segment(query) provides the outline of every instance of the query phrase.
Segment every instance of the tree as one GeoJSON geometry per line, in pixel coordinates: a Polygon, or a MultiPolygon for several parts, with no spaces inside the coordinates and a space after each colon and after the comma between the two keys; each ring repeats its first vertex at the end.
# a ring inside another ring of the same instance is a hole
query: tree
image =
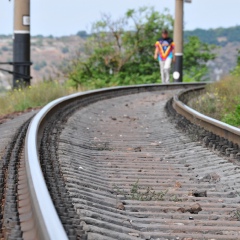
{"type": "MultiPolygon", "coordinates": [[[[124,16],[115,20],[109,15],[103,14],[101,20],[93,24],[91,36],[86,41],[84,54],[80,54],[79,58],[73,60],[69,70],[68,69],[70,82],[76,85],[80,85],[94,88],[99,87],[103,87],[115,85],[137,84],[144,83],[155,83],[160,81],[159,68],[159,63],[153,59],[154,45],[161,35],[162,29],[168,29],[172,36],[174,20],[167,9],[162,14],[152,8],[142,7],[137,10],[131,9],[126,12],[124,16]]],[[[187,68],[192,68],[188,73],[192,76],[193,66],[197,71],[202,68],[205,62],[213,57],[210,53],[210,49],[207,44],[201,43],[198,38],[190,38],[186,46],[186,59],[190,58],[190,61],[186,60],[185,63],[186,64],[185,73],[187,68]]]]}
{"type": "Polygon", "coordinates": [[[218,45],[219,46],[224,46],[230,42],[236,42],[240,41],[240,26],[234,26],[236,27],[224,28],[211,29],[207,30],[201,29],[196,29],[192,31],[185,31],[184,36],[184,37],[186,40],[191,36],[198,36],[201,41],[205,43],[218,45]]]}
{"type": "Polygon", "coordinates": [[[199,38],[195,36],[193,36],[188,38],[188,40],[184,45],[184,65],[183,63],[185,79],[189,79],[193,81],[199,81],[204,80],[204,76],[206,78],[208,72],[208,68],[206,64],[208,61],[212,60],[217,56],[212,52],[215,48],[215,45],[211,45],[201,42],[199,38]]]}
{"type": "Polygon", "coordinates": [[[80,37],[85,39],[86,37],[87,39],[88,35],[86,31],[83,30],[78,32],[77,33],[76,35],[80,37]]]}
{"type": "Polygon", "coordinates": [[[159,81],[158,62],[153,59],[154,44],[161,35],[162,28],[167,28],[172,33],[173,19],[167,9],[161,14],[152,8],[144,7],[137,10],[128,10],[124,16],[116,20],[109,15],[103,14],[101,20],[93,24],[93,32],[90,38],[88,38],[85,47],[85,56],[83,55],[73,61],[69,76],[70,79],[77,84],[97,87],[124,84],[134,84],[148,82],[155,82],[159,81]]]}

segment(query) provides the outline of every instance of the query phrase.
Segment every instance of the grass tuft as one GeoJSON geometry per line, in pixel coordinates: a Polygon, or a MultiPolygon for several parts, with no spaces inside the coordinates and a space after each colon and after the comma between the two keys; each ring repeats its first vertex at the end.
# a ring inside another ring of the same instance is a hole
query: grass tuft
{"type": "Polygon", "coordinates": [[[234,126],[240,127],[240,77],[236,77],[230,76],[222,80],[222,81],[211,84],[208,85],[205,93],[197,97],[189,102],[189,106],[202,113],[219,120],[234,126]]]}
{"type": "Polygon", "coordinates": [[[115,192],[122,195],[127,199],[133,200],[144,201],[163,201],[168,191],[168,190],[157,192],[155,191],[150,187],[145,188],[139,185],[139,180],[138,180],[133,184],[132,183],[131,188],[129,192],[125,191],[121,189],[117,186],[115,184],[114,188],[115,192]]]}
{"type": "Polygon", "coordinates": [[[57,98],[76,92],[76,89],[63,85],[55,81],[45,81],[29,87],[21,89],[17,89],[4,93],[0,97],[0,116],[1,116],[15,112],[19,112],[28,109],[35,108],[43,106],[57,98]]]}

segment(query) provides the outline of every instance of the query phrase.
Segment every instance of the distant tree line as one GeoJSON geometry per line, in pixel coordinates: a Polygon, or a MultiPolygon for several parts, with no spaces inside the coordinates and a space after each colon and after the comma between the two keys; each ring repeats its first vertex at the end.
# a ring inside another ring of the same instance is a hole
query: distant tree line
{"type": "MultiPolygon", "coordinates": [[[[184,33],[184,38],[186,42],[189,38],[189,37],[196,36],[203,42],[208,44],[212,44],[220,46],[224,46],[229,42],[240,42],[240,26],[236,26],[234,27],[226,28],[208,29],[210,30],[200,29],[190,30],[192,31],[186,30],[184,33]]],[[[79,30],[76,35],[84,39],[88,38],[92,36],[92,34],[89,34],[87,31],[83,30],[79,30]]],[[[8,35],[0,34],[0,39],[5,39],[10,38],[13,36],[10,34],[8,35]]],[[[44,38],[44,36],[39,34],[31,37],[35,38],[44,38]]],[[[46,37],[47,38],[55,38],[51,35],[46,37]]]]}
{"type": "Polygon", "coordinates": [[[186,41],[190,36],[197,36],[201,41],[205,43],[212,44],[220,46],[225,46],[227,43],[232,42],[240,42],[240,26],[235,26],[237,27],[223,28],[212,29],[206,30],[202,29],[198,29],[191,31],[185,31],[184,37],[186,41]]]}

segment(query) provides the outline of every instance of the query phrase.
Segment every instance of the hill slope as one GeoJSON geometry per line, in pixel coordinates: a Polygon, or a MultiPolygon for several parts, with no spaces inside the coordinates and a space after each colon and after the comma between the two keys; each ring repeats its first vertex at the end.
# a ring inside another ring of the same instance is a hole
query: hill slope
{"type": "MultiPolygon", "coordinates": [[[[31,74],[33,78],[33,83],[40,81],[45,78],[45,79],[52,78],[63,79],[61,71],[61,67],[72,58],[78,54],[79,52],[83,52],[83,48],[84,40],[78,36],[69,36],[57,38],[51,36],[47,37],[40,36],[36,36],[31,38],[31,59],[33,63],[31,70],[31,74]]],[[[7,62],[12,61],[13,49],[13,41],[11,36],[0,36],[0,62],[7,62]]],[[[8,88],[12,81],[12,76],[6,73],[0,71],[0,85],[2,85],[6,88],[8,88]]],[[[11,69],[11,66],[5,66],[1,68],[11,69]]]]}

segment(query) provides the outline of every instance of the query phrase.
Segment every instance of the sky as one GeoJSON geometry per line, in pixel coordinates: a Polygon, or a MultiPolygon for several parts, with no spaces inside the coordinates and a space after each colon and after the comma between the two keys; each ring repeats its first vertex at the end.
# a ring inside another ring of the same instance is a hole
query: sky
{"type": "MultiPolygon", "coordinates": [[[[99,19],[102,13],[109,13],[116,18],[123,15],[126,11],[128,9],[136,8],[144,6],[154,6],[160,13],[164,8],[168,8],[172,14],[174,14],[175,8],[175,0],[122,0],[118,1],[108,0],[33,0],[31,3],[31,34],[34,35],[41,34],[46,36],[49,35],[59,36],[75,34],[81,30],[85,30],[90,31],[91,23],[99,19]]],[[[185,30],[191,30],[201,28],[205,29],[223,27],[228,27],[240,25],[240,17],[239,13],[240,5],[240,0],[192,0],[192,4],[185,4],[185,30]]],[[[0,0],[0,34],[11,34],[13,31],[13,6],[14,0],[0,0]]]]}

